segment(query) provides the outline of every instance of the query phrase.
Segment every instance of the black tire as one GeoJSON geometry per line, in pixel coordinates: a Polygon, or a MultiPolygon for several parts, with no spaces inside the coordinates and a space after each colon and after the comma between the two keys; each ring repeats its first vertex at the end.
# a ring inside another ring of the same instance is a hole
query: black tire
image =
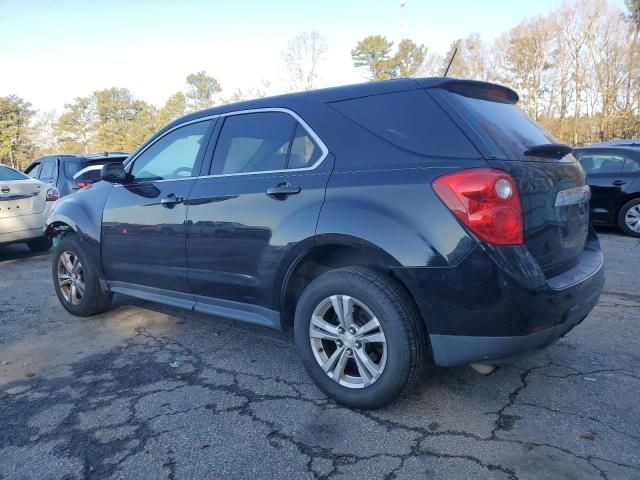
{"type": "Polygon", "coordinates": [[[112,298],[112,293],[103,291],[100,285],[98,268],[95,261],[86,254],[82,244],[76,234],[67,234],[61,240],[54,252],[52,266],[52,276],[56,293],[61,303],[66,310],[77,316],[85,317],[100,313],[106,310],[110,305],[112,298]],[[78,258],[82,267],[83,278],[85,287],[84,293],[78,304],[73,304],[65,298],[58,280],[58,263],[64,252],[70,252],[73,256],[78,258]]]}
{"type": "Polygon", "coordinates": [[[428,353],[428,345],[426,331],[422,318],[406,292],[392,279],[364,268],[356,267],[348,267],[327,272],[317,277],[306,287],[297,304],[294,323],[294,336],[297,349],[307,372],[323,392],[340,404],[359,409],[376,409],[384,406],[411,389],[420,375],[428,353]],[[386,338],[386,364],[377,380],[363,388],[352,388],[342,385],[328,376],[320,366],[314,355],[309,336],[311,318],[315,309],[319,304],[332,295],[347,295],[363,303],[377,318],[386,338]]]}
{"type": "Polygon", "coordinates": [[[48,251],[52,246],[52,240],[45,236],[39,238],[27,241],[27,245],[30,250],[34,252],[41,252],[48,251]]]}
{"type": "Polygon", "coordinates": [[[640,232],[633,231],[627,224],[625,218],[630,209],[639,205],[640,205],[640,198],[636,198],[629,201],[622,206],[619,212],[618,217],[618,222],[619,226],[625,234],[635,237],[640,237],[640,232]]]}

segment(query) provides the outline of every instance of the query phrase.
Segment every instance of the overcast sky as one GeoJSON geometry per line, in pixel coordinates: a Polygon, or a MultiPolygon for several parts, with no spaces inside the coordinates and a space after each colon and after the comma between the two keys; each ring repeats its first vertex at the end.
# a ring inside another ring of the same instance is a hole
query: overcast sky
{"type": "MultiPolygon", "coordinates": [[[[321,70],[321,85],[326,86],[362,81],[362,73],[353,69],[350,52],[358,40],[370,34],[381,34],[396,41],[403,35],[444,55],[453,40],[477,31],[487,41],[519,23],[523,18],[546,13],[559,4],[559,0],[455,0],[447,1],[407,0],[404,9],[404,31],[401,30],[400,0],[251,1],[247,0],[215,1],[146,1],[0,0],[0,96],[16,94],[30,101],[36,109],[61,111],[64,104],[98,89],[114,86],[127,87],[138,97],[158,105],[171,94],[185,88],[185,77],[192,72],[204,70],[219,79],[228,96],[237,88],[250,88],[258,85],[262,78],[271,81],[274,91],[281,89],[281,53],[289,39],[301,32],[315,30],[327,39],[329,49],[321,70]]],[[[613,4],[624,7],[624,0],[611,0],[613,4]]]]}

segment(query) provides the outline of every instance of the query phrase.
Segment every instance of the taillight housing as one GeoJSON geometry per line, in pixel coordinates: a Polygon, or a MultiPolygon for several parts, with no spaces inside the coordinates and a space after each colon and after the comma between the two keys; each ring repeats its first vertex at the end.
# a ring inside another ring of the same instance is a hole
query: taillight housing
{"type": "Polygon", "coordinates": [[[47,190],[46,199],[46,201],[55,201],[59,199],[60,197],[59,192],[56,188],[52,187],[47,190]]]}
{"type": "Polygon", "coordinates": [[[522,244],[524,240],[521,202],[516,182],[512,176],[501,170],[486,168],[473,168],[444,175],[433,181],[432,185],[435,192],[456,217],[476,235],[487,242],[498,245],[513,245],[522,244]]]}

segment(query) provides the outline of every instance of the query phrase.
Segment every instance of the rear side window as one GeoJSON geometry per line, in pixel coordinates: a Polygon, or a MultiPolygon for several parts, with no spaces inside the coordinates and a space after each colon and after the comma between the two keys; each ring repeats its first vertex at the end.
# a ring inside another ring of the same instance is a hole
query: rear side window
{"type": "Polygon", "coordinates": [[[639,173],[640,171],[640,162],[637,160],[631,158],[627,158],[625,161],[624,167],[623,168],[623,172],[630,173],[639,173]]]}
{"type": "Polygon", "coordinates": [[[0,165],[0,181],[7,181],[22,180],[29,179],[28,176],[18,171],[12,169],[5,166],[0,165]]]}
{"type": "Polygon", "coordinates": [[[43,180],[44,181],[49,181],[53,180],[54,176],[55,165],[55,161],[45,161],[43,164],[40,174],[39,178],[43,180]]]}
{"type": "Polygon", "coordinates": [[[73,178],[77,181],[87,181],[95,183],[101,180],[101,172],[102,166],[97,166],[86,170],[77,174],[73,178]]]}
{"type": "Polygon", "coordinates": [[[403,149],[426,156],[462,158],[479,158],[479,153],[460,129],[424,90],[411,90],[352,99],[330,103],[331,107],[374,134],[403,149]]]}
{"type": "Polygon", "coordinates": [[[587,174],[614,174],[622,172],[625,164],[626,157],[621,155],[592,153],[584,153],[579,156],[579,161],[587,174]]]}
{"type": "Polygon", "coordinates": [[[551,134],[547,132],[514,103],[517,99],[504,94],[500,88],[493,90],[484,89],[480,91],[473,87],[462,87],[449,90],[453,97],[463,105],[464,110],[468,111],[489,135],[494,139],[504,152],[509,160],[528,160],[523,152],[536,145],[559,143],[551,134]]]}
{"type": "Polygon", "coordinates": [[[39,178],[39,175],[41,170],[42,164],[40,163],[36,163],[38,164],[33,165],[28,169],[25,172],[29,177],[34,178],[39,178]]]}
{"type": "Polygon", "coordinates": [[[308,132],[294,117],[284,112],[272,111],[231,115],[225,118],[215,149],[212,166],[212,175],[254,173],[312,167],[322,156],[321,149],[308,132]]]}

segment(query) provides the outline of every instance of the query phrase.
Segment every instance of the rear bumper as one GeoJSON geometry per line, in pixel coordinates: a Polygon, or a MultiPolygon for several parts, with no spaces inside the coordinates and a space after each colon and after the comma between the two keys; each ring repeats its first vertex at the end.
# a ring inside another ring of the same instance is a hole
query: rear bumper
{"type": "Polygon", "coordinates": [[[435,363],[439,365],[448,366],[470,363],[505,363],[534,353],[558,339],[582,321],[597,303],[604,283],[603,257],[596,237],[593,232],[578,264],[562,274],[546,279],[533,269],[521,268],[518,276],[514,270],[507,272],[483,248],[478,248],[456,267],[442,269],[410,268],[397,269],[396,273],[413,295],[426,323],[435,363]]]}
{"type": "Polygon", "coordinates": [[[25,215],[0,219],[0,245],[5,244],[16,243],[34,239],[44,236],[44,226],[50,212],[51,208],[53,202],[47,202],[43,211],[37,214],[25,215]]]}

